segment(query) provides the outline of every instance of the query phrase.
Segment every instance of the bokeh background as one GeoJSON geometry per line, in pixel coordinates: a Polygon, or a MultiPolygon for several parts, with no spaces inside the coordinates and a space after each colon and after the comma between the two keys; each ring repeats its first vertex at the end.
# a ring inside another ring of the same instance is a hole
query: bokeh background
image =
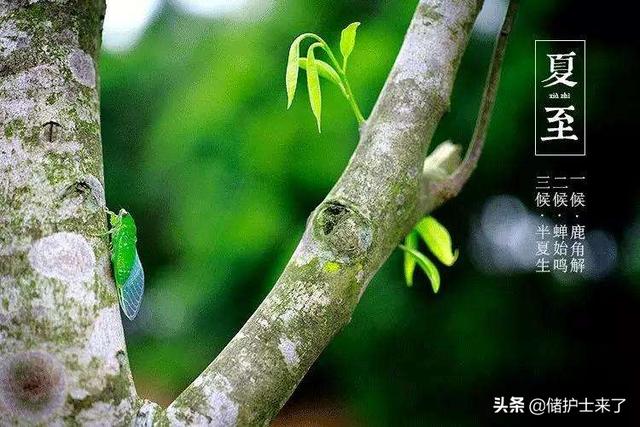
{"type": "MultiPolygon", "coordinates": [[[[514,425],[534,422],[529,416],[493,416],[493,400],[496,396],[626,398],[622,416],[581,416],[581,424],[639,423],[640,373],[637,329],[640,318],[640,197],[637,174],[637,48],[633,14],[610,6],[588,6],[584,1],[523,1],[507,53],[502,82],[485,152],[475,175],[462,194],[435,214],[450,230],[461,253],[459,263],[444,272],[441,293],[434,295],[423,276],[412,289],[403,284],[400,253],[394,253],[372,282],[349,324],[319,359],[274,424],[280,426],[514,425]],[[574,163],[588,175],[588,270],[581,278],[570,278],[530,273],[535,250],[533,196],[536,173],[551,167],[533,156],[533,40],[547,38],[587,39],[587,115],[588,157],[574,163]]],[[[269,291],[301,236],[307,215],[324,197],[345,166],[359,138],[355,119],[337,89],[323,83],[323,133],[318,135],[302,83],[291,111],[285,109],[284,71],[289,43],[299,32],[314,31],[336,46],[341,28],[353,21],[362,21],[350,67],[350,82],[365,114],[370,111],[399,49],[416,1],[352,0],[319,1],[297,0],[108,0],[101,64],[102,123],[107,201],[111,209],[126,208],[136,216],[139,229],[139,250],[147,276],[145,300],[136,322],[125,322],[132,369],[141,396],[166,404],[172,401],[222,349],[269,291]]],[[[461,66],[451,104],[433,142],[450,138],[463,145],[470,137],[493,41],[506,7],[504,0],[487,0],[461,66]]]]}

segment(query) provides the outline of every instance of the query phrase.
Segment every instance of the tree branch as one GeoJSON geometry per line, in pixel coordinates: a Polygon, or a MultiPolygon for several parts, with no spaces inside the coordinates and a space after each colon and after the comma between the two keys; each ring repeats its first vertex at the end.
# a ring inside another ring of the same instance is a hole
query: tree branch
{"type": "Polygon", "coordinates": [[[470,177],[476,167],[482,152],[488,129],[497,93],[503,61],[509,35],[511,31],[518,5],[517,0],[511,0],[509,4],[501,30],[498,34],[491,60],[477,119],[469,147],[465,158],[453,173],[445,177],[425,177],[428,183],[425,188],[428,195],[425,210],[432,210],[447,200],[456,196],[470,177]]]}
{"type": "Polygon", "coordinates": [[[268,296],[229,344],[193,383],[162,413],[158,413],[157,422],[175,425],[266,425],[288,399],[309,368],[337,332],[348,322],[369,281],[400,241],[425,212],[420,197],[424,154],[442,114],[446,111],[457,68],[468,41],[469,33],[481,4],[475,0],[424,0],[419,3],[396,61],[370,118],[363,127],[359,144],[342,176],[326,198],[312,213],[301,241],[281,276],[268,296]]]}

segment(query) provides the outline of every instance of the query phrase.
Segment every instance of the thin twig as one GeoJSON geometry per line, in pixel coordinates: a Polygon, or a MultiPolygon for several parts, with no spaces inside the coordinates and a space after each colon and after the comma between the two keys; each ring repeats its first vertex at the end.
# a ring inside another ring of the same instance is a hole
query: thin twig
{"type": "Polygon", "coordinates": [[[461,164],[448,179],[438,184],[445,193],[450,197],[457,195],[476,167],[483,149],[495,101],[500,78],[501,70],[507,43],[518,5],[518,0],[511,0],[507,10],[501,30],[497,37],[487,77],[479,111],[471,141],[465,157],[461,164]]]}

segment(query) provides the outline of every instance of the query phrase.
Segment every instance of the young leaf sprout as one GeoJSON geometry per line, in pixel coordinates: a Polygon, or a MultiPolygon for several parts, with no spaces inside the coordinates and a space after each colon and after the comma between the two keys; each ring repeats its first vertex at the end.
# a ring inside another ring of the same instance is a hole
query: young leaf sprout
{"type": "Polygon", "coordinates": [[[121,308],[125,315],[131,320],[135,318],[140,307],[144,290],[144,274],[136,247],[137,237],[136,226],[133,218],[126,210],[121,209],[118,214],[107,210],[109,216],[110,228],[108,232],[111,236],[111,259],[121,308]]]}
{"type": "Polygon", "coordinates": [[[429,216],[422,219],[414,228],[405,239],[404,245],[398,245],[404,252],[404,271],[405,281],[408,287],[413,286],[413,277],[416,265],[420,266],[423,271],[431,283],[434,293],[438,292],[440,285],[440,276],[436,265],[420,252],[418,248],[420,237],[435,257],[443,264],[447,266],[452,266],[458,258],[458,250],[453,251],[450,234],[445,227],[432,217],[429,216]]]}
{"type": "MultiPolygon", "coordinates": [[[[415,264],[419,265],[430,281],[433,289],[434,293],[438,292],[440,285],[440,277],[439,272],[435,264],[431,261],[423,254],[416,249],[409,248],[405,246],[401,245],[399,246],[405,253],[405,257],[410,257],[413,261],[414,268],[415,268],[415,264]]],[[[408,287],[412,284],[407,283],[408,287]]],[[[405,260],[405,266],[406,264],[406,258],[405,260]]]]}
{"type": "Polygon", "coordinates": [[[354,22],[341,31],[340,50],[343,60],[341,65],[328,45],[321,37],[313,33],[305,33],[297,37],[290,46],[286,72],[287,108],[291,107],[296,91],[299,68],[305,69],[307,74],[307,86],[311,108],[316,120],[319,132],[321,132],[321,107],[322,101],[319,76],[326,79],[338,86],[350,105],[359,124],[364,123],[364,118],[352,92],[346,74],[348,59],[354,48],[357,28],[361,23],[354,22]],[[300,45],[307,37],[315,41],[307,49],[307,57],[300,58],[300,45]],[[329,59],[329,63],[316,58],[315,48],[321,48],[327,55],[329,59]]]}

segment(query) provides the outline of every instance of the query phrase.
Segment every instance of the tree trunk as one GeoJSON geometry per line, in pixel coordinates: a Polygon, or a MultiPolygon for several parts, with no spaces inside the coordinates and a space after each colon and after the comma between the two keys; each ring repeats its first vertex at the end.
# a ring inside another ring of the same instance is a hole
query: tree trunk
{"type": "Polygon", "coordinates": [[[139,407],[129,369],[117,298],[111,273],[107,238],[97,236],[105,231],[103,172],[100,134],[99,85],[97,69],[104,4],[104,0],[48,1],[0,1],[0,357],[0,408],[3,423],[30,424],[45,420],[48,425],[68,422],[126,424],[139,407]]]}

